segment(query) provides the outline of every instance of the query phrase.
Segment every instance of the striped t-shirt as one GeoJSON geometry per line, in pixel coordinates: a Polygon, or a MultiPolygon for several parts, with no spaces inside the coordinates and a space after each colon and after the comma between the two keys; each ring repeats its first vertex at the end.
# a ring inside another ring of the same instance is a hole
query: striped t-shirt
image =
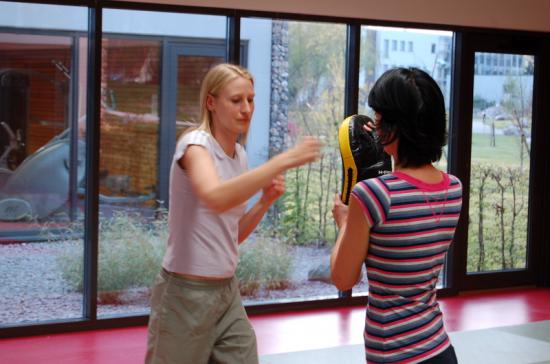
{"type": "Polygon", "coordinates": [[[364,334],[367,363],[417,363],[435,356],[449,347],[450,342],[443,325],[442,314],[436,299],[436,284],[457,225],[462,203],[462,186],[457,177],[442,172],[443,180],[436,184],[427,184],[401,172],[395,172],[383,176],[359,182],[351,192],[364,211],[370,230],[368,254],[365,261],[369,285],[369,300],[364,334]]]}

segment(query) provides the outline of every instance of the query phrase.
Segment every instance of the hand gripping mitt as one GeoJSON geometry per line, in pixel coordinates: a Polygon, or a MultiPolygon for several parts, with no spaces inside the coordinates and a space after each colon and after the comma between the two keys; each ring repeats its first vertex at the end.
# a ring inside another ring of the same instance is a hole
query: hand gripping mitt
{"type": "Polygon", "coordinates": [[[342,162],[342,180],[341,199],[344,204],[348,204],[351,192],[357,182],[366,179],[376,177],[383,174],[391,172],[391,157],[383,151],[383,147],[377,142],[373,133],[365,130],[362,126],[373,121],[368,116],[362,115],[352,115],[343,120],[340,126],[338,135],[340,151],[342,162]]]}

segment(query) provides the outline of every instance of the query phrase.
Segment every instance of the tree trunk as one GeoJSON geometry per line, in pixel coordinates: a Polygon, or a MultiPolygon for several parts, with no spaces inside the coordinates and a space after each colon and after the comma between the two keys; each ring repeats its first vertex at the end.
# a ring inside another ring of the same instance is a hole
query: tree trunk
{"type": "Polygon", "coordinates": [[[484,185],[486,179],[482,177],[480,183],[479,196],[478,194],[479,204],[478,217],[479,221],[478,228],[478,258],[477,271],[480,272],[484,270],[485,261],[484,240],[484,226],[483,222],[484,202],[484,185]]]}

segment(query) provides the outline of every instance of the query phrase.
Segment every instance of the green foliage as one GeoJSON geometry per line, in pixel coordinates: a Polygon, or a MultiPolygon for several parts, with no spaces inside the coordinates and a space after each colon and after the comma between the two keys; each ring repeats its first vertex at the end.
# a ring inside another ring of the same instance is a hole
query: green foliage
{"type": "Polygon", "coordinates": [[[240,247],[240,257],[236,272],[236,275],[239,281],[240,289],[242,295],[252,295],[256,293],[259,288],[263,286],[267,289],[283,289],[288,287],[292,260],[287,248],[278,237],[265,230],[261,230],[240,247]]]}
{"type": "Polygon", "coordinates": [[[296,169],[286,175],[286,192],[281,201],[283,205],[281,223],[279,227],[281,233],[285,238],[285,242],[292,245],[308,245],[323,246],[334,243],[336,234],[336,228],[331,214],[334,192],[339,189],[340,177],[339,156],[334,149],[325,152],[322,160],[314,164],[296,169]]]}
{"type": "Polygon", "coordinates": [[[327,81],[326,77],[330,72],[334,62],[343,64],[345,52],[345,26],[326,23],[289,22],[289,87],[290,99],[296,102],[311,102],[315,100],[317,91],[322,84],[327,81]]]}
{"type": "Polygon", "coordinates": [[[289,243],[303,245],[311,244],[322,245],[333,242],[336,230],[330,213],[334,192],[340,189],[340,160],[337,137],[338,128],[344,116],[344,73],[345,27],[340,25],[299,22],[290,22],[289,27],[289,128],[291,132],[291,144],[305,135],[313,135],[324,141],[325,147],[320,161],[291,171],[286,176],[287,192],[280,202],[281,209],[280,230],[289,243]]]}
{"type": "Polygon", "coordinates": [[[529,172],[516,167],[503,168],[493,164],[474,164],[472,168],[470,199],[468,252],[467,271],[469,272],[524,268],[526,263],[527,241],[527,220],[528,180],[529,172]]]}
{"type": "MultiPolygon", "coordinates": [[[[145,287],[152,285],[154,279],[160,268],[167,236],[167,215],[165,211],[160,211],[157,215],[157,219],[153,222],[147,222],[137,214],[133,214],[122,211],[115,211],[111,217],[101,217],[99,227],[98,285],[99,294],[113,292],[119,292],[130,288],[145,287]]],[[[83,256],[82,245],[80,241],[74,243],[63,253],[58,257],[57,262],[63,277],[74,291],[82,291],[83,283],[83,256]]],[[[65,239],[72,239],[76,236],[81,235],[82,223],[66,228],[64,233],[65,239]]],[[[56,235],[54,239],[58,240],[64,236],[56,235]]]]}

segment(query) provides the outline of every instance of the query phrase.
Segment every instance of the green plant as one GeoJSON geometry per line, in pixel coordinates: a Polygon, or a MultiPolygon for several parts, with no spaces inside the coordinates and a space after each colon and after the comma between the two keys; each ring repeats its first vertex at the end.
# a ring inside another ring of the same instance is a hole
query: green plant
{"type": "Polygon", "coordinates": [[[293,144],[305,135],[314,135],[326,143],[320,160],[286,173],[286,193],[280,201],[279,230],[287,244],[308,246],[325,246],[334,242],[336,231],[331,215],[333,192],[339,190],[340,162],[337,135],[339,125],[344,116],[345,62],[343,55],[345,44],[345,28],[338,25],[315,23],[289,22],[288,33],[288,71],[288,114],[289,144],[293,144]]]}
{"type": "Polygon", "coordinates": [[[240,248],[240,257],[236,272],[236,275],[239,281],[240,290],[242,295],[254,295],[261,286],[267,289],[286,289],[289,285],[289,277],[291,266],[291,257],[287,250],[287,247],[275,236],[263,230],[256,233],[244,244],[240,248]]]}
{"type": "Polygon", "coordinates": [[[472,167],[472,175],[470,189],[469,230],[468,258],[467,267],[468,272],[478,272],[524,268],[526,263],[527,241],[527,226],[528,210],[527,205],[528,199],[529,173],[516,166],[504,168],[496,164],[484,164],[474,163],[472,167]]]}
{"type": "MultiPolygon", "coordinates": [[[[99,227],[98,282],[98,295],[101,303],[117,303],[120,299],[120,294],[125,290],[130,288],[149,287],[153,281],[160,268],[167,234],[167,216],[166,211],[159,211],[156,220],[152,222],[146,220],[137,214],[133,214],[123,210],[114,212],[111,217],[101,217],[99,227]]],[[[82,227],[82,223],[66,228],[63,234],[67,239],[71,239],[71,246],[56,259],[63,277],[74,291],[82,291],[83,285],[83,249],[80,241],[75,241],[73,237],[78,236],[82,227]]],[[[58,240],[63,237],[58,235],[54,238],[58,240]]]]}

